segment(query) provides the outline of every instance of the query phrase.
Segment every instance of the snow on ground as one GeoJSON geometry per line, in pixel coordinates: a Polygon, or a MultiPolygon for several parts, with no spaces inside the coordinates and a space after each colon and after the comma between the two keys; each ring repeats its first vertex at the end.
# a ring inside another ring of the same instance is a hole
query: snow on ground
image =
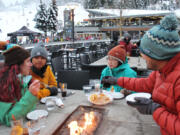
{"type": "MultiPolygon", "coordinates": [[[[38,32],[40,31],[35,28],[34,29],[35,24],[34,20],[33,22],[34,17],[37,12],[37,6],[36,4],[32,4],[27,7],[18,6],[14,7],[10,7],[6,10],[4,11],[0,11],[0,40],[8,40],[7,33],[13,32],[20,29],[22,26],[26,26],[30,29],[34,31],[38,32]]],[[[66,9],[70,9],[74,8],[75,18],[75,24],[76,24],[83,21],[83,19],[85,19],[89,18],[88,16],[88,12],[84,9],[82,5],[78,3],[76,3],[70,2],[72,3],[67,3],[66,5],[58,7],[58,20],[59,20],[63,21],[64,19],[63,11],[66,9]]],[[[136,15],[149,14],[166,13],[171,11],[161,11],[143,10],[123,10],[123,15],[136,15]]],[[[119,16],[120,12],[119,9],[94,9],[90,11],[102,12],[111,15],[115,16],[119,16]]],[[[176,10],[175,12],[178,17],[180,18],[180,10],[176,10]]]]}
{"type": "MultiPolygon", "coordinates": [[[[26,8],[25,6],[23,11],[23,8],[20,6],[12,7],[7,10],[3,11],[4,12],[0,11],[0,30],[1,28],[0,35],[0,40],[8,40],[7,33],[13,32],[19,30],[22,26],[26,26],[30,29],[37,32],[40,31],[35,28],[34,29],[35,24],[34,20],[33,22],[34,17],[37,12],[37,6],[34,4],[27,6],[26,8]]],[[[88,13],[82,6],[82,5],[75,3],[68,3],[67,5],[58,7],[58,20],[64,20],[64,16],[63,13],[64,9],[74,8],[75,9],[74,14],[75,12],[75,24],[78,22],[83,21],[84,18],[88,18],[88,13]]]]}

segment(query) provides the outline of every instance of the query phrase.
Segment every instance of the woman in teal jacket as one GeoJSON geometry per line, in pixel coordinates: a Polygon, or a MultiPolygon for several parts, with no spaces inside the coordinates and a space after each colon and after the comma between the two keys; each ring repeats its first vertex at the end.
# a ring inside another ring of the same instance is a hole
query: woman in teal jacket
{"type": "MultiPolygon", "coordinates": [[[[126,53],[124,48],[121,48],[123,47],[119,45],[111,49],[108,53],[107,59],[108,61],[108,66],[102,71],[100,80],[102,80],[103,77],[108,76],[119,77],[117,78],[122,77],[130,77],[135,78],[137,77],[137,73],[132,69],[130,67],[128,63],[127,62],[126,53]]],[[[117,85],[113,85],[113,89],[112,86],[108,88],[102,88],[105,89],[108,91],[112,90],[112,89],[116,92],[120,92],[123,88],[117,85]]]]}
{"type": "Polygon", "coordinates": [[[14,116],[16,120],[26,116],[26,114],[36,107],[35,106],[35,105],[38,100],[37,96],[38,90],[39,92],[40,85],[39,81],[35,80],[36,81],[32,81],[32,77],[29,74],[32,64],[30,60],[30,53],[21,47],[16,45],[7,45],[1,42],[0,43],[0,47],[1,49],[5,49],[9,48],[3,54],[5,59],[4,60],[4,66],[0,71],[0,111],[0,123],[5,125],[10,126],[10,121],[12,120],[12,116],[14,116]]]}

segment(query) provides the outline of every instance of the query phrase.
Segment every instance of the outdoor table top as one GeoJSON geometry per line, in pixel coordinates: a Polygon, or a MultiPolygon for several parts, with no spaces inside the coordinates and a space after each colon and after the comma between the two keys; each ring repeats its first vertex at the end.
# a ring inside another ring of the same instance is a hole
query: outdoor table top
{"type": "MultiPolygon", "coordinates": [[[[97,130],[96,135],[143,135],[141,134],[148,135],[161,135],[159,126],[155,123],[152,117],[152,115],[143,115],[138,112],[135,108],[128,106],[125,99],[120,99],[122,100],[115,100],[111,103],[100,107],[107,109],[106,110],[106,112],[102,120],[106,120],[105,124],[101,125],[101,131],[97,130]]],[[[65,119],[70,113],[80,105],[92,105],[87,99],[83,91],[76,90],[74,95],[68,97],[67,96],[65,100],[63,100],[65,106],[63,109],[56,107],[55,110],[49,112],[47,119],[46,127],[41,130],[40,134],[43,135],[51,135],[55,130],[65,119]]],[[[0,134],[3,135],[9,135],[11,129],[12,128],[1,125],[0,128],[0,134]]],[[[38,103],[40,104],[37,105],[37,109],[46,109],[46,105],[38,103]]],[[[60,94],[57,96],[61,97],[60,94]]]]}
{"type": "MultiPolygon", "coordinates": [[[[147,70],[147,68],[145,60],[141,57],[128,57],[128,62],[131,68],[132,67],[137,67],[138,70],[147,70]]],[[[102,65],[107,65],[107,62],[106,58],[107,56],[104,57],[90,64],[91,65],[99,65],[97,66],[102,65]]]]}

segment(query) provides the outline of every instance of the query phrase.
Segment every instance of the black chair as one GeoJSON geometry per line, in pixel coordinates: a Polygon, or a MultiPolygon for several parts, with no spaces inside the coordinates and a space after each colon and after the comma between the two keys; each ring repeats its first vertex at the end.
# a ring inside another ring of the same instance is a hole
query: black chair
{"type": "Polygon", "coordinates": [[[66,82],[67,84],[67,88],[70,89],[82,90],[82,86],[89,83],[89,71],[85,71],[69,70],[60,70],[59,72],[58,70],[57,80],[59,85],[59,82],[66,82]]]}
{"type": "Polygon", "coordinates": [[[101,74],[102,70],[108,65],[94,65],[82,64],[81,67],[82,70],[89,71],[89,75],[90,79],[100,79],[101,74]]]}
{"type": "Polygon", "coordinates": [[[80,54],[80,65],[86,64],[90,64],[90,60],[88,55],[86,54],[80,54]]]}
{"type": "Polygon", "coordinates": [[[89,52],[88,54],[90,63],[92,63],[97,60],[95,54],[93,52],[89,52]]]}
{"type": "Polygon", "coordinates": [[[65,69],[64,55],[62,51],[57,51],[59,52],[52,52],[51,58],[50,63],[51,61],[51,66],[54,74],[56,75],[56,73],[60,70],[65,69]]]}

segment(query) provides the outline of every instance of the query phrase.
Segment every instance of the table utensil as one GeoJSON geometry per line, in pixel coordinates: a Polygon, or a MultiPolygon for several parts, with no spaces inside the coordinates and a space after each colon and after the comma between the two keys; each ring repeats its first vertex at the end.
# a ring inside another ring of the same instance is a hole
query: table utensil
{"type": "Polygon", "coordinates": [[[91,93],[92,89],[92,86],[88,85],[85,85],[82,87],[85,94],[87,96],[91,93]]]}
{"type": "Polygon", "coordinates": [[[45,83],[40,81],[40,85],[41,84],[45,86],[45,88],[49,87],[50,86],[45,83]]]}
{"type": "Polygon", "coordinates": [[[40,100],[41,103],[45,104],[47,99],[51,99],[55,101],[57,106],[61,108],[64,108],[64,105],[61,99],[62,98],[60,98],[56,96],[47,96],[49,97],[45,97],[40,100]]]}
{"type": "Polygon", "coordinates": [[[55,109],[56,104],[55,100],[54,100],[50,98],[46,100],[46,103],[45,103],[48,111],[51,111],[55,109]]]}
{"type": "Polygon", "coordinates": [[[151,98],[151,94],[147,93],[135,93],[131,94],[127,96],[126,97],[126,101],[136,102],[134,98],[136,97],[140,97],[151,98]]]}
{"type": "Polygon", "coordinates": [[[12,115],[12,119],[14,119],[10,122],[11,124],[11,135],[19,135],[23,134],[23,120],[22,119],[16,120],[14,116],[15,115],[12,115]]]}
{"type": "Polygon", "coordinates": [[[48,112],[45,110],[35,110],[31,112],[30,111],[27,115],[27,118],[30,120],[37,120],[42,117],[47,117],[48,116],[48,112]]]}
{"type": "Polygon", "coordinates": [[[113,98],[114,100],[118,100],[124,98],[124,94],[120,92],[113,92],[105,90],[103,90],[103,94],[104,93],[110,94],[113,98]]]}

